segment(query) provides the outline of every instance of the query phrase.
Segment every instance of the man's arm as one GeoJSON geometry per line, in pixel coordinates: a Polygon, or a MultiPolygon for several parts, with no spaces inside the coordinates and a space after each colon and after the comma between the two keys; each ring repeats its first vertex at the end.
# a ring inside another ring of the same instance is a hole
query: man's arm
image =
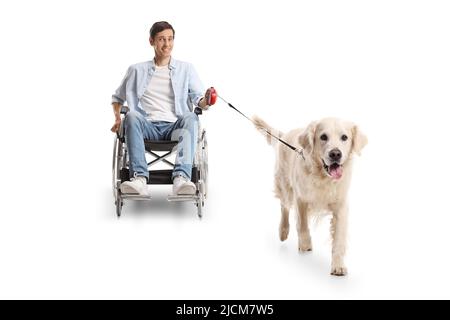
{"type": "Polygon", "coordinates": [[[132,66],[130,66],[127,71],[119,86],[115,92],[112,96],[112,103],[118,103],[122,105],[123,105],[126,100],[126,86],[128,82],[128,80],[133,72],[133,70],[132,66]]]}
{"type": "Polygon", "coordinates": [[[132,74],[133,70],[132,66],[130,66],[127,71],[125,76],[122,81],[120,85],[117,89],[115,93],[113,94],[112,99],[113,111],[115,116],[115,120],[114,124],[111,129],[112,132],[116,132],[119,130],[121,121],[120,112],[121,108],[126,100],[126,85],[131,74],[132,74]]]}
{"type": "Polygon", "coordinates": [[[210,102],[211,88],[207,89],[204,95],[202,96],[203,86],[198,76],[194,67],[190,63],[189,67],[190,67],[189,77],[190,75],[189,88],[189,92],[188,94],[191,101],[194,105],[198,105],[201,109],[206,110],[211,106],[208,103],[209,100],[210,102]]]}
{"type": "Polygon", "coordinates": [[[188,94],[189,98],[192,103],[193,104],[198,106],[201,108],[206,110],[208,106],[207,105],[205,97],[203,96],[204,88],[193,65],[189,63],[189,70],[188,74],[189,78],[188,83],[189,83],[188,94]]]}
{"type": "Polygon", "coordinates": [[[113,102],[112,104],[115,117],[115,122],[112,128],[111,129],[112,132],[116,132],[118,131],[120,127],[121,121],[120,111],[123,105],[117,102],[113,102]]]}

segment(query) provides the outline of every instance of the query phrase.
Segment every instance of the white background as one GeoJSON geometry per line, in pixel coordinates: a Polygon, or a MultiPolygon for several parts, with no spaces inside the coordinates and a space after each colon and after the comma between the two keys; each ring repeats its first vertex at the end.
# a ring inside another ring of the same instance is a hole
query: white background
{"type": "Polygon", "coordinates": [[[1,201],[0,206],[0,298],[175,299],[382,299],[449,298],[450,281],[448,184],[450,155],[447,111],[450,100],[450,6],[447,1],[242,1],[75,1],[17,1],[0,3],[0,86],[2,109],[1,201]],[[152,186],[154,201],[147,203],[125,202],[122,219],[116,219],[110,181],[113,135],[109,130],[114,121],[109,99],[130,64],[151,59],[154,54],[148,43],[148,28],[159,19],[171,22],[177,32],[173,57],[194,63],[205,86],[215,86],[221,95],[249,115],[257,114],[284,132],[325,116],[335,116],[356,122],[370,139],[360,158],[356,159],[350,197],[348,277],[338,278],[330,276],[331,251],[327,218],[312,229],[314,252],[298,254],[294,218],[289,239],[283,244],[278,239],[279,205],[273,194],[274,152],[248,121],[220,102],[201,118],[209,139],[210,192],[204,219],[200,221],[192,204],[175,205],[164,200],[171,188],[152,186]]]}

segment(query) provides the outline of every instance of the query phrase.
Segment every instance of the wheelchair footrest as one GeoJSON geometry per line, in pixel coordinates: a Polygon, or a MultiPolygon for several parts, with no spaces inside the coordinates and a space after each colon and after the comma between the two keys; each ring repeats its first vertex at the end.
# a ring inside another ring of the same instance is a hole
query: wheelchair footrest
{"type": "Polygon", "coordinates": [[[137,194],[123,194],[121,195],[122,199],[139,200],[148,201],[146,200],[151,200],[151,196],[150,195],[146,196],[142,196],[137,194]]]}
{"type": "MultiPolygon", "coordinates": [[[[172,184],[172,174],[173,170],[168,169],[170,170],[150,170],[149,173],[149,179],[148,184],[172,184]]],[[[128,181],[129,179],[129,169],[127,168],[122,168],[120,172],[121,182],[128,181]]],[[[199,174],[197,167],[193,167],[192,170],[191,180],[194,184],[198,182],[199,174]]]]}
{"type": "Polygon", "coordinates": [[[169,195],[167,199],[168,201],[173,202],[191,201],[196,202],[199,198],[199,196],[195,195],[169,195]]]}

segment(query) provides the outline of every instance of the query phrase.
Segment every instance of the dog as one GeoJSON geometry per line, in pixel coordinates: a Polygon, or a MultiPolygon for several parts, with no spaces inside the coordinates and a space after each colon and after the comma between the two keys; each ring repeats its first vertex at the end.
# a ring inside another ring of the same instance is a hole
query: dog
{"type": "Polygon", "coordinates": [[[347,274],[347,269],[344,263],[346,248],[348,207],[347,202],[347,194],[351,180],[353,155],[359,154],[367,143],[367,138],[355,124],[334,118],[327,118],[310,123],[306,129],[295,129],[285,134],[271,127],[265,121],[254,115],[253,120],[255,127],[265,135],[269,144],[275,147],[276,151],[275,186],[275,196],[280,199],[281,209],[281,221],[279,227],[279,236],[281,241],[287,240],[289,230],[289,212],[292,206],[296,208],[297,215],[298,249],[303,252],[312,250],[312,246],[308,222],[308,218],[314,216],[318,217],[318,213],[325,211],[332,214],[331,225],[332,253],[331,274],[337,276],[343,276],[347,274]],[[280,138],[301,151],[300,155],[266,133],[268,132],[276,137],[280,138]]]}

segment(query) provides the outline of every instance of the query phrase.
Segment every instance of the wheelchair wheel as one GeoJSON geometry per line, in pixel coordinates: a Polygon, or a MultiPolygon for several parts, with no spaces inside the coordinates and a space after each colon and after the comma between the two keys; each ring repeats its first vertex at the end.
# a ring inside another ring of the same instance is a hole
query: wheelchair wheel
{"type": "Polygon", "coordinates": [[[206,135],[206,131],[204,129],[202,133],[201,154],[201,155],[200,178],[202,183],[200,185],[200,190],[205,200],[207,196],[208,178],[208,147],[206,135]]]}
{"type": "Polygon", "coordinates": [[[120,173],[121,167],[124,162],[124,148],[123,144],[117,136],[114,142],[113,154],[112,169],[112,180],[113,194],[115,201],[116,209],[116,213],[118,217],[120,217],[123,204],[123,202],[120,191],[120,186],[121,182],[120,173]]]}
{"type": "Polygon", "coordinates": [[[113,196],[116,197],[116,193],[117,183],[119,176],[119,172],[118,165],[119,167],[118,154],[120,146],[120,140],[116,137],[114,141],[113,153],[112,166],[112,186],[113,196]]]}

